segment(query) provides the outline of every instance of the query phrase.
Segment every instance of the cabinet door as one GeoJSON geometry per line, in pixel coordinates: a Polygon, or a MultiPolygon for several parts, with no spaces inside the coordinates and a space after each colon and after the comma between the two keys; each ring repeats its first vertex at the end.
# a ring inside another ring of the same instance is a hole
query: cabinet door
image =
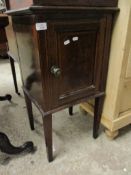
{"type": "Polygon", "coordinates": [[[52,94],[53,102],[52,100],[53,105],[60,105],[65,104],[74,100],[83,98],[87,96],[92,95],[99,93],[99,89],[101,76],[102,62],[103,56],[104,42],[105,28],[106,22],[105,17],[101,19],[94,19],[84,21],[52,22],[48,22],[47,39],[48,66],[48,70],[50,73],[49,78],[52,94]]]}

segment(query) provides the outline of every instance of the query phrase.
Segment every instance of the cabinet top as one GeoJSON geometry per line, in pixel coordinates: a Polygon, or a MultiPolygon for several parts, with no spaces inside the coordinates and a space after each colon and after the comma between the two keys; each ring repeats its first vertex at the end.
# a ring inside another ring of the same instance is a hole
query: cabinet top
{"type": "Polygon", "coordinates": [[[29,7],[33,5],[37,6],[41,5],[46,6],[80,6],[97,7],[116,7],[118,2],[118,0],[7,0],[8,4],[10,10],[15,9],[17,9],[29,7]]]}

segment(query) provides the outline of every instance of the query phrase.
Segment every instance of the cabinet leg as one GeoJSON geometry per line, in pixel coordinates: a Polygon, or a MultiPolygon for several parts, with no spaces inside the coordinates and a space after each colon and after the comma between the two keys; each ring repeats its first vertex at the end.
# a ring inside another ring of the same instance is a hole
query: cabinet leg
{"type": "Polygon", "coordinates": [[[52,138],[52,115],[46,115],[48,116],[44,116],[43,119],[44,134],[45,136],[45,142],[47,150],[47,154],[49,162],[53,161],[53,153],[52,138]]]}
{"type": "Polygon", "coordinates": [[[118,135],[119,134],[119,130],[113,131],[111,131],[107,129],[106,128],[105,132],[108,138],[112,139],[111,140],[115,139],[118,135]]]}
{"type": "Polygon", "coordinates": [[[11,68],[13,77],[14,84],[15,88],[15,91],[19,96],[20,94],[18,90],[18,88],[16,76],[15,66],[13,58],[9,57],[10,61],[11,68]]]}
{"type": "Polygon", "coordinates": [[[28,114],[30,126],[32,131],[33,129],[34,131],[34,121],[32,107],[32,103],[28,96],[27,97],[26,93],[24,93],[25,97],[25,100],[28,114]]]}
{"type": "Polygon", "coordinates": [[[95,99],[94,115],[94,119],[93,130],[93,137],[96,139],[98,137],[98,133],[101,119],[102,112],[104,100],[104,97],[99,97],[95,99]]]}
{"type": "Polygon", "coordinates": [[[71,115],[72,117],[73,113],[73,106],[71,107],[69,107],[69,115],[71,115]]]}

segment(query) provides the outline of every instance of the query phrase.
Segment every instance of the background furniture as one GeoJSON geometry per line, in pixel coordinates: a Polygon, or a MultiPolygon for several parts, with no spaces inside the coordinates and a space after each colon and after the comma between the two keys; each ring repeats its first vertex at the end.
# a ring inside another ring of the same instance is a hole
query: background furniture
{"type": "MultiPolygon", "coordinates": [[[[107,84],[106,93],[106,97],[103,110],[101,123],[105,126],[106,130],[106,134],[111,138],[115,138],[118,134],[119,129],[128,125],[131,123],[131,69],[131,1],[129,0],[126,1],[120,0],[119,1],[118,5],[120,9],[120,13],[115,20],[115,27],[114,27],[112,40],[110,57],[109,68],[107,84]]],[[[90,103],[82,103],[81,105],[82,109],[83,109],[88,112],[93,114],[93,102],[88,102],[90,103]]]]}
{"type": "Polygon", "coordinates": [[[12,74],[15,88],[15,91],[19,96],[20,94],[18,90],[17,80],[16,76],[15,65],[15,61],[18,61],[17,46],[15,39],[15,38],[12,25],[11,20],[11,19],[9,20],[7,15],[1,14],[0,15],[1,22],[0,31],[0,53],[1,59],[5,58],[9,58],[11,67],[12,74]],[[2,22],[2,20],[5,20],[6,21],[6,25],[5,23],[7,29],[5,29],[5,27],[2,22]],[[15,55],[13,55],[10,49],[11,48],[13,48],[13,53],[15,53],[15,55]],[[7,35],[9,35],[9,39],[7,42],[7,35]]]}
{"type": "Polygon", "coordinates": [[[8,24],[8,20],[7,16],[0,14],[0,22],[1,20],[0,25],[0,56],[6,56],[7,54],[8,49],[7,40],[5,29],[5,26],[9,25],[8,24]]]}
{"type": "MultiPolygon", "coordinates": [[[[4,133],[0,132],[0,151],[9,155],[14,155],[22,153],[26,151],[30,152],[34,150],[34,146],[32,142],[27,142],[21,146],[20,147],[16,147],[11,144],[8,138],[4,133]]],[[[7,42],[4,28],[8,25],[8,17],[6,16],[0,16],[0,42],[2,43],[7,42]]],[[[6,100],[11,101],[12,98],[11,95],[7,94],[6,96],[0,96],[0,101],[2,101],[6,100]]]]}
{"type": "Polygon", "coordinates": [[[6,28],[6,34],[8,38],[8,56],[10,60],[10,62],[13,78],[15,88],[15,92],[19,95],[20,95],[18,88],[17,81],[17,76],[16,76],[17,74],[15,70],[15,62],[19,63],[17,62],[19,62],[19,57],[18,52],[17,43],[14,31],[13,29],[11,17],[9,17],[8,16],[9,24],[6,28]]]}
{"type": "MultiPolygon", "coordinates": [[[[0,151],[6,154],[8,154],[8,156],[21,154],[24,153],[34,152],[35,150],[33,142],[29,141],[24,143],[23,145],[19,146],[15,147],[17,146],[12,145],[12,144],[6,134],[2,132],[0,132],[0,151]]],[[[8,94],[4,96],[0,96],[0,101],[2,101],[9,100],[7,101],[11,102],[12,96],[9,94],[8,94]]]]}
{"type": "Polygon", "coordinates": [[[34,151],[34,147],[33,142],[26,142],[22,145],[17,147],[11,144],[10,140],[8,138],[5,134],[5,133],[0,132],[0,151],[4,153],[8,154],[8,156],[21,154],[23,153],[27,153],[32,152],[34,151]]]}
{"type": "Polygon", "coordinates": [[[34,125],[31,102],[34,103],[42,113],[46,144],[49,162],[53,160],[52,141],[52,113],[63,109],[69,107],[70,114],[72,114],[72,106],[88,99],[95,98],[95,107],[94,117],[93,136],[97,139],[100,120],[105,92],[106,78],[108,67],[108,59],[110,44],[112,25],[114,14],[118,9],[116,8],[117,4],[117,0],[98,1],[94,0],[90,1],[86,0],[80,1],[76,1],[72,0],[68,1],[64,0],[58,1],[51,0],[27,1],[25,0],[20,2],[16,0],[10,0],[10,8],[15,10],[8,12],[12,17],[13,26],[17,42],[19,55],[20,59],[19,60],[26,102],[30,121],[31,129],[34,129],[34,125]],[[29,7],[22,10],[18,8],[29,7]]]}

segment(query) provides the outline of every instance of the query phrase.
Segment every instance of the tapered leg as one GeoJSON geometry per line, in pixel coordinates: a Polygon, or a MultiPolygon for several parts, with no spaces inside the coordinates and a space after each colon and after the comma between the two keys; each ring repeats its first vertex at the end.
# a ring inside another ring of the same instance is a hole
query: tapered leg
{"type": "Polygon", "coordinates": [[[93,137],[96,139],[98,137],[98,133],[101,119],[102,112],[104,100],[104,97],[99,97],[95,99],[95,103],[94,114],[94,118],[93,133],[93,137]]]}
{"type": "Polygon", "coordinates": [[[25,97],[25,100],[28,114],[30,124],[31,130],[34,130],[34,121],[32,107],[32,102],[31,101],[26,94],[27,93],[24,93],[25,97]]]}
{"type": "Polygon", "coordinates": [[[43,119],[43,125],[44,129],[45,141],[47,150],[47,154],[49,162],[53,161],[53,153],[52,138],[52,115],[46,115],[48,116],[44,116],[43,119]]]}
{"type": "Polygon", "coordinates": [[[71,115],[72,117],[73,113],[73,106],[71,107],[69,107],[69,115],[71,115]]]}
{"type": "Polygon", "coordinates": [[[16,76],[15,66],[13,58],[9,57],[10,61],[11,68],[13,77],[14,84],[15,88],[15,91],[19,96],[20,94],[18,90],[18,88],[16,76]]]}

